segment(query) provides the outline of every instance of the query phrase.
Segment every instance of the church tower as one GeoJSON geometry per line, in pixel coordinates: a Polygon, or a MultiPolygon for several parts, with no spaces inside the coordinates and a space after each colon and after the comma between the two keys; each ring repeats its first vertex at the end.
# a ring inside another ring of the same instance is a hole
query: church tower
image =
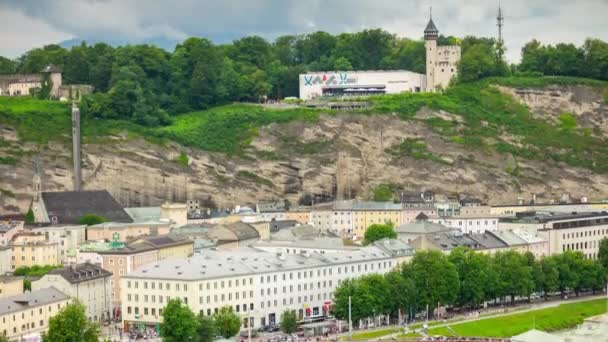
{"type": "Polygon", "coordinates": [[[429,21],[424,31],[424,35],[426,52],[426,91],[430,92],[434,91],[435,79],[435,68],[437,53],[437,40],[439,32],[433,21],[432,16],[432,9],[431,7],[430,17],[429,21]]]}

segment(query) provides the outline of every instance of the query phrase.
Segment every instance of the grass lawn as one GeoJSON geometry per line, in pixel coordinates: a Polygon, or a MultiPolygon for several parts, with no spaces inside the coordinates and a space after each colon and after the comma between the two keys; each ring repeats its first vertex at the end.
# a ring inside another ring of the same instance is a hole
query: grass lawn
{"type": "MultiPolygon", "coordinates": [[[[472,322],[449,325],[459,336],[481,337],[510,337],[519,334],[534,328],[545,331],[552,331],[570,328],[582,323],[585,318],[601,314],[606,313],[606,299],[594,300],[567,304],[563,304],[557,307],[543,309],[505,316],[490,318],[472,322]]],[[[452,336],[444,326],[428,330],[430,336],[437,335],[452,336]]]]}
{"type": "Polygon", "coordinates": [[[391,328],[375,330],[374,331],[364,332],[353,334],[352,339],[355,340],[366,340],[373,339],[388,335],[397,333],[401,331],[401,328],[394,327],[396,328],[391,328]]]}

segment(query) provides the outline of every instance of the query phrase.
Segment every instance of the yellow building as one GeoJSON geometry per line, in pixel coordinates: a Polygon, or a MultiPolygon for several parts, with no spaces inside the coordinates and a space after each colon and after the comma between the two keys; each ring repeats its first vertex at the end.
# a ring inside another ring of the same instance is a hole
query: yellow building
{"type": "Polygon", "coordinates": [[[400,226],[402,222],[401,205],[396,203],[394,206],[389,206],[395,208],[383,208],[375,210],[353,210],[354,221],[354,232],[357,237],[363,238],[368,227],[374,224],[380,224],[391,223],[396,227],[400,226]]]}
{"type": "Polygon", "coordinates": [[[309,223],[311,220],[311,211],[307,209],[297,209],[295,210],[286,212],[286,220],[291,220],[299,222],[297,223],[305,224],[309,223]]]}
{"type": "Polygon", "coordinates": [[[50,318],[55,315],[68,304],[69,297],[53,287],[40,290],[34,291],[0,299],[0,333],[6,336],[10,341],[38,340],[42,333],[47,331],[50,318]]]}
{"type": "Polygon", "coordinates": [[[8,246],[11,248],[11,269],[14,270],[20,267],[26,266],[29,267],[36,265],[56,265],[60,264],[59,255],[59,244],[48,242],[44,235],[32,233],[22,233],[15,236],[8,246]]]}
{"type": "Polygon", "coordinates": [[[9,276],[0,276],[0,298],[12,296],[17,295],[23,293],[23,277],[9,276]]]}

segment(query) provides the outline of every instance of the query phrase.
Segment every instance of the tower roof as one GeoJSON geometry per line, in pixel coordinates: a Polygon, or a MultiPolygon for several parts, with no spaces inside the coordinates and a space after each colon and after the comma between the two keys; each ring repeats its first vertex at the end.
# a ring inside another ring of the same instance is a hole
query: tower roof
{"type": "Polygon", "coordinates": [[[430,15],[429,21],[424,31],[424,38],[427,39],[437,39],[439,31],[433,21],[432,16],[432,11],[430,15]]]}

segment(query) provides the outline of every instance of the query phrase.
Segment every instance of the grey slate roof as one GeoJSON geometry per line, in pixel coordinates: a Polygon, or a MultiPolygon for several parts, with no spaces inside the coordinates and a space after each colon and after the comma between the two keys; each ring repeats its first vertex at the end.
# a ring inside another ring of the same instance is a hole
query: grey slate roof
{"type": "Polygon", "coordinates": [[[489,249],[504,248],[508,247],[508,245],[500,239],[493,235],[487,232],[482,233],[468,235],[469,238],[477,242],[481,248],[489,249]]]}
{"type": "Polygon", "coordinates": [[[125,275],[123,279],[137,278],[162,279],[200,280],[236,276],[251,276],[259,274],[288,270],[309,269],[315,267],[324,267],[330,265],[350,264],[356,261],[388,260],[393,258],[394,256],[375,246],[367,246],[360,249],[342,253],[322,254],[312,252],[306,256],[302,254],[284,254],[280,256],[275,253],[265,252],[249,248],[238,248],[227,251],[219,251],[207,250],[188,259],[167,259],[147,265],[125,275]]]}
{"type": "Polygon", "coordinates": [[[50,287],[44,289],[33,291],[10,297],[0,298],[0,315],[19,311],[65,300],[67,300],[69,297],[54,287],[50,287]]]}
{"type": "Polygon", "coordinates": [[[424,31],[425,34],[431,33],[435,33],[436,34],[439,32],[431,17],[424,31]]]}
{"type": "Polygon", "coordinates": [[[107,271],[99,266],[86,262],[87,263],[77,264],[72,266],[68,266],[60,269],[56,269],[49,272],[48,274],[59,275],[63,277],[67,281],[73,284],[92,280],[100,278],[108,277],[112,275],[112,273],[107,271]]]}
{"type": "Polygon", "coordinates": [[[79,220],[83,215],[90,214],[95,214],[103,217],[110,221],[115,222],[130,223],[134,221],[131,218],[114,198],[105,190],[96,190],[92,191],[84,191],[78,192],[74,191],[46,192],[41,192],[41,199],[49,219],[52,220],[52,217],[57,217],[57,223],[64,224],[77,224],[79,220]]]}
{"type": "Polygon", "coordinates": [[[190,240],[184,239],[168,234],[167,235],[147,236],[142,237],[128,244],[122,248],[99,251],[98,254],[130,254],[143,252],[163,248],[190,244],[194,243],[190,240]]]}
{"type": "Polygon", "coordinates": [[[447,232],[452,230],[452,229],[437,223],[431,222],[425,219],[421,219],[410,223],[404,224],[394,229],[397,234],[429,234],[441,232],[447,232]]]}
{"type": "Polygon", "coordinates": [[[501,231],[489,232],[491,234],[502,241],[509,246],[518,246],[527,244],[527,242],[522,238],[516,234],[509,230],[505,230],[501,231]]]}
{"type": "Polygon", "coordinates": [[[360,248],[356,246],[346,246],[342,238],[334,237],[315,237],[313,238],[307,238],[292,240],[263,240],[254,242],[250,246],[254,248],[259,247],[263,248],[266,247],[276,247],[299,248],[316,248],[320,249],[343,250],[354,250],[360,248]]]}

